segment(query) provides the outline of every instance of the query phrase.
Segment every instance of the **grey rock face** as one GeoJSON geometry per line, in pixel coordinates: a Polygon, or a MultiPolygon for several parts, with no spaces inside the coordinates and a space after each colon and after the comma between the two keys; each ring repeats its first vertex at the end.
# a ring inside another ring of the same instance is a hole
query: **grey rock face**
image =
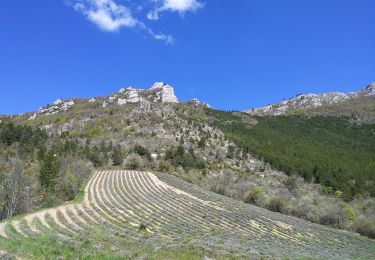
{"type": "Polygon", "coordinates": [[[138,89],[133,87],[123,88],[119,90],[119,92],[106,98],[106,99],[103,103],[103,108],[110,104],[115,104],[122,105],[130,103],[159,103],[157,102],[164,103],[180,103],[175,95],[173,87],[165,83],[161,82],[155,82],[150,88],[145,90],[143,89],[138,89]]]}
{"type": "Polygon", "coordinates": [[[274,116],[286,114],[289,111],[299,109],[314,108],[322,106],[322,105],[339,103],[348,100],[357,98],[363,96],[375,96],[375,83],[371,83],[371,84],[361,90],[357,92],[346,93],[338,92],[331,92],[319,94],[300,94],[293,98],[260,108],[252,110],[244,111],[256,115],[270,115],[274,116]]]}

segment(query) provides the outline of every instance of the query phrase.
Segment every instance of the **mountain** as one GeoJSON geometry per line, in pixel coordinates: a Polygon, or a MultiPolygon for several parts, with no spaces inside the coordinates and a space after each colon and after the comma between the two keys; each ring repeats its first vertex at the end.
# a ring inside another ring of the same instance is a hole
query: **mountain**
{"type": "Polygon", "coordinates": [[[264,116],[295,115],[319,115],[342,116],[350,117],[354,120],[365,122],[374,122],[375,118],[375,83],[372,83],[363,89],[357,92],[346,93],[336,92],[331,92],[319,94],[301,94],[287,100],[260,108],[244,111],[253,115],[264,116]]]}
{"type": "MultiPolygon", "coordinates": [[[[180,103],[171,86],[165,83],[156,83],[148,89],[124,88],[107,96],[58,100],[34,112],[7,117],[0,124],[0,213],[0,220],[24,213],[39,212],[31,215],[25,215],[25,221],[12,221],[11,225],[0,224],[0,232],[25,243],[30,241],[23,236],[44,230],[47,234],[72,241],[76,239],[69,227],[82,221],[76,211],[85,211],[94,218],[89,226],[116,236],[113,243],[119,244],[117,235],[123,234],[113,224],[125,228],[129,235],[152,245],[158,244],[157,237],[143,236],[145,231],[182,233],[183,238],[192,227],[186,224],[189,218],[182,216],[173,222],[169,211],[155,216],[159,211],[152,212],[143,204],[132,200],[137,193],[146,191],[151,206],[156,208],[170,201],[172,196],[180,206],[180,199],[187,199],[187,203],[195,196],[201,203],[199,211],[208,213],[200,216],[200,221],[210,226],[219,223],[240,228],[230,241],[243,249],[253,248],[255,254],[273,255],[278,251],[289,247],[272,248],[258,244],[258,238],[238,241],[237,237],[247,230],[268,230],[267,240],[279,242],[278,237],[301,244],[303,233],[328,235],[326,227],[311,225],[311,230],[301,228],[301,234],[297,235],[287,228],[288,237],[268,220],[281,217],[277,214],[244,204],[239,201],[277,212],[301,218],[308,221],[356,232],[375,239],[374,211],[375,178],[372,173],[375,169],[375,125],[354,124],[343,118],[294,116],[276,117],[260,117],[241,112],[230,112],[211,109],[209,105],[196,99],[180,103]],[[130,177],[131,182],[138,175],[118,176],[118,171],[124,169],[155,173],[163,178],[148,184],[147,180],[134,183],[135,187],[130,190],[123,186],[130,183],[122,178],[130,177]],[[91,190],[89,197],[96,200],[92,204],[53,208],[73,199],[77,201],[84,198],[84,186],[91,190]],[[234,217],[233,212],[216,206],[217,198],[226,199],[218,194],[237,200],[227,200],[227,205],[239,204],[239,210],[234,217]],[[134,215],[135,230],[119,219],[123,219],[121,211],[134,215]],[[148,185],[156,189],[165,189],[163,182],[172,182],[161,196],[144,187],[148,185]],[[105,171],[106,178],[91,175],[96,171],[105,171]],[[104,231],[95,222],[107,221],[104,231]],[[154,221],[167,219],[161,227],[154,221]],[[119,203],[120,197],[131,203],[119,203]],[[181,191],[181,186],[187,186],[188,190],[181,191]],[[177,191],[178,198],[170,192],[177,191]],[[100,208],[110,210],[104,213],[100,208]],[[41,217],[40,212],[47,213],[41,217]],[[130,197],[123,196],[127,192],[130,197]]],[[[188,241],[192,239],[206,248],[227,235],[227,229],[222,235],[205,227],[199,235],[186,236],[188,241]]],[[[325,245],[309,247],[312,251],[305,255],[316,255],[333,250],[325,245]]],[[[352,235],[347,242],[347,233],[338,232],[336,237],[346,245],[355,246],[352,235]]],[[[0,238],[0,250],[14,252],[13,243],[0,238]]],[[[355,101],[372,97],[373,88],[369,86],[355,101]]],[[[89,234],[88,255],[93,247],[103,247],[89,234]]],[[[287,225],[299,225],[304,222],[282,215],[287,225]]],[[[42,244],[27,244],[29,249],[36,250],[42,244]]],[[[59,246],[54,244],[55,252],[61,252],[59,246]]],[[[197,212],[191,211],[188,216],[193,216],[197,212]]],[[[169,241],[167,246],[175,245],[169,241]]],[[[214,250],[223,248],[215,246],[214,250]]]]}
{"type": "Polygon", "coordinates": [[[98,97],[87,99],[77,99],[63,100],[59,99],[54,102],[50,105],[41,108],[35,113],[30,116],[28,120],[32,120],[39,116],[48,115],[52,115],[61,112],[66,111],[72,107],[77,104],[91,103],[92,104],[97,103],[104,108],[110,105],[116,104],[119,105],[130,104],[134,104],[138,103],[145,107],[150,106],[151,103],[180,103],[175,95],[173,87],[165,83],[161,82],[155,82],[148,90],[133,88],[135,87],[122,88],[116,93],[113,94],[106,97],[98,97]]]}

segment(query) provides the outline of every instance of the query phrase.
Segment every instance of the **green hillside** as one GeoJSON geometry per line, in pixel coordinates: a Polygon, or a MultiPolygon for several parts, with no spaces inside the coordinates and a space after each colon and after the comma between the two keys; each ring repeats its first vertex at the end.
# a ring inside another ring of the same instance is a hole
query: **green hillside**
{"type": "Polygon", "coordinates": [[[214,123],[224,132],[227,137],[245,150],[262,158],[276,168],[283,171],[289,175],[297,174],[308,180],[323,184],[329,189],[342,191],[347,198],[358,196],[375,196],[375,125],[361,125],[353,124],[344,119],[332,117],[315,117],[309,118],[298,116],[256,117],[257,123],[250,124],[245,120],[249,118],[242,114],[230,113],[212,110],[206,112],[214,119],[214,123]]]}

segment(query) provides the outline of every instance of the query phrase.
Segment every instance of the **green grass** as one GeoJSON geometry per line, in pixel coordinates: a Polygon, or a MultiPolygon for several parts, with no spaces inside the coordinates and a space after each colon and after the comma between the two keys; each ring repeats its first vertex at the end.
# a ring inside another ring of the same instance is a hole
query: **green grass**
{"type": "Polygon", "coordinates": [[[235,259],[232,257],[222,257],[219,255],[205,252],[197,248],[187,245],[179,245],[176,247],[169,247],[161,244],[158,246],[140,242],[131,237],[121,238],[114,236],[104,229],[98,228],[87,230],[72,242],[70,241],[62,241],[57,239],[53,236],[46,236],[42,235],[34,236],[28,238],[20,236],[11,226],[7,226],[7,231],[12,237],[12,239],[5,239],[0,237],[0,249],[10,253],[14,256],[31,259],[55,259],[59,257],[64,257],[64,259],[126,259],[147,257],[147,259],[184,259],[188,260],[193,259],[202,259],[205,255],[209,256],[213,256],[217,259],[235,259]]]}

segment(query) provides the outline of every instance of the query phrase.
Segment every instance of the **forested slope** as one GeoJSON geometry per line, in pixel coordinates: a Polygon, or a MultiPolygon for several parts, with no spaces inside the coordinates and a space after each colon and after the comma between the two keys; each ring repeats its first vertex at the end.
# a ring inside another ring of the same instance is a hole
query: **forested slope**
{"type": "Polygon", "coordinates": [[[247,117],[242,114],[225,112],[214,110],[208,110],[208,114],[213,118],[215,123],[225,134],[231,140],[249,152],[255,154],[268,162],[274,167],[290,175],[296,174],[324,185],[329,189],[344,192],[344,197],[351,198],[357,195],[375,195],[375,125],[359,125],[351,123],[344,119],[332,117],[314,117],[310,118],[299,116],[257,117],[257,123],[248,124],[247,117]]]}

